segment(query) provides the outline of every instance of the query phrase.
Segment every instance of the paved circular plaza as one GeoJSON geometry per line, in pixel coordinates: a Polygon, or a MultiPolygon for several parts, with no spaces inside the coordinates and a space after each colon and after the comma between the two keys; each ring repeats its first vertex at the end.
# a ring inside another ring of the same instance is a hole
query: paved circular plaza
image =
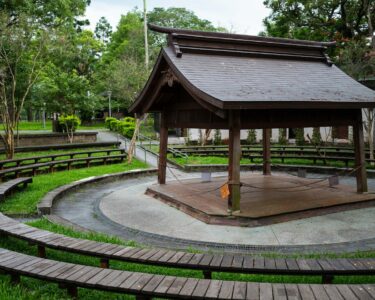
{"type": "MultiPolygon", "coordinates": [[[[360,250],[366,250],[375,248],[375,207],[364,208],[324,215],[265,226],[253,227],[254,228],[206,224],[164,203],[145,194],[146,188],[156,182],[155,176],[149,176],[87,186],[63,197],[55,206],[54,213],[72,222],[90,229],[134,240],[147,245],[175,248],[221,249],[227,251],[246,252],[250,251],[307,252],[342,252],[360,250]]],[[[355,185],[354,178],[345,177],[340,180],[349,185],[355,185]]],[[[370,189],[375,187],[375,179],[369,179],[370,189]]]]}

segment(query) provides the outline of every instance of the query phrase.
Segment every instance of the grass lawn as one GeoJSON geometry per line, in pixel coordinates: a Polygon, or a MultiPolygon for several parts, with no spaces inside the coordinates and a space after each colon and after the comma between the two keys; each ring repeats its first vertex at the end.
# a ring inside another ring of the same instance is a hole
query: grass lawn
{"type": "Polygon", "coordinates": [[[50,174],[46,174],[33,177],[33,183],[28,186],[23,192],[15,193],[8,197],[4,201],[0,203],[0,211],[9,214],[23,214],[27,215],[36,213],[36,205],[46,193],[58,187],[86,177],[102,175],[126,171],[134,169],[145,168],[147,167],[145,163],[135,160],[130,165],[125,163],[101,166],[79,169],[75,169],[68,171],[61,171],[50,174]]]}
{"type": "MultiPolygon", "coordinates": [[[[0,275],[0,298],[5,300],[12,299],[69,299],[64,290],[60,290],[56,284],[48,283],[34,279],[22,278],[20,285],[14,286],[10,284],[9,279],[6,275],[0,275]]],[[[320,283],[320,277],[314,276],[286,276],[264,275],[252,275],[225,273],[213,273],[213,279],[261,282],[302,283],[320,283]]],[[[93,240],[101,242],[108,242],[123,245],[135,245],[133,241],[126,242],[114,237],[97,233],[83,233],[77,232],[69,228],[51,223],[47,219],[42,219],[28,223],[32,226],[73,237],[93,240]]],[[[116,269],[139,272],[168,275],[186,277],[203,278],[202,273],[199,271],[149,266],[140,264],[111,261],[111,268],[116,269]]],[[[95,266],[99,266],[99,259],[47,249],[47,257],[54,260],[64,261],[74,263],[95,266]]],[[[11,238],[0,239],[0,247],[36,256],[37,254],[36,247],[31,247],[25,242],[11,238]]],[[[79,289],[79,299],[134,299],[133,297],[114,293],[83,289],[79,289]]],[[[375,276],[351,276],[347,277],[339,276],[335,278],[334,283],[375,283],[375,276]]],[[[365,253],[354,253],[350,257],[374,257],[375,252],[367,252],[365,253]]]]}

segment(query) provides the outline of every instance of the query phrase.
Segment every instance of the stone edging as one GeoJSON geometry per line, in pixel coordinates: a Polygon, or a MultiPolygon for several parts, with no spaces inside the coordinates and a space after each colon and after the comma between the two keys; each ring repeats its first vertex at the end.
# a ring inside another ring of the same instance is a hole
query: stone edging
{"type": "Polygon", "coordinates": [[[153,168],[147,169],[138,169],[119,173],[102,175],[100,176],[94,176],[82,179],[59,187],[47,193],[37,205],[38,215],[48,215],[52,213],[52,207],[54,202],[70,192],[85,185],[94,183],[99,182],[106,182],[126,178],[130,178],[140,176],[148,175],[152,175],[157,173],[157,169],[153,168]]]}

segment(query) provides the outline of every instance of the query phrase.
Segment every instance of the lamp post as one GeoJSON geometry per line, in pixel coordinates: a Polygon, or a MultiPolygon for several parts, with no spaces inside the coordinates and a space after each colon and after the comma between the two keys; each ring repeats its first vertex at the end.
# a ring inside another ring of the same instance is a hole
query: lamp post
{"type": "Polygon", "coordinates": [[[43,122],[43,129],[47,128],[46,127],[46,104],[44,101],[43,106],[43,112],[42,116],[43,122]]]}
{"type": "Polygon", "coordinates": [[[108,97],[108,101],[109,113],[109,117],[112,117],[111,102],[111,98],[112,92],[110,89],[107,93],[108,97]]]}

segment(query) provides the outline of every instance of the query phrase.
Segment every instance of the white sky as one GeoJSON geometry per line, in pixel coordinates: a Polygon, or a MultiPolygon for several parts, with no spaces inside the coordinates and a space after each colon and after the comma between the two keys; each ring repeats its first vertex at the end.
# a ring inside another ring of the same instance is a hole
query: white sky
{"type": "MultiPolygon", "coordinates": [[[[234,33],[256,35],[263,30],[263,25],[262,20],[269,15],[269,10],[263,6],[263,0],[147,0],[147,10],[149,11],[156,7],[183,7],[193,11],[198,17],[211,21],[214,25],[225,27],[234,33]]],[[[96,24],[100,17],[105,16],[115,30],[121,15],[126,13],[136,7],[143,8],[143,0],[92,0],[90,5],[86,11],[86,17],[91,21],[90,29],[94,30],[96,24]]]]}

